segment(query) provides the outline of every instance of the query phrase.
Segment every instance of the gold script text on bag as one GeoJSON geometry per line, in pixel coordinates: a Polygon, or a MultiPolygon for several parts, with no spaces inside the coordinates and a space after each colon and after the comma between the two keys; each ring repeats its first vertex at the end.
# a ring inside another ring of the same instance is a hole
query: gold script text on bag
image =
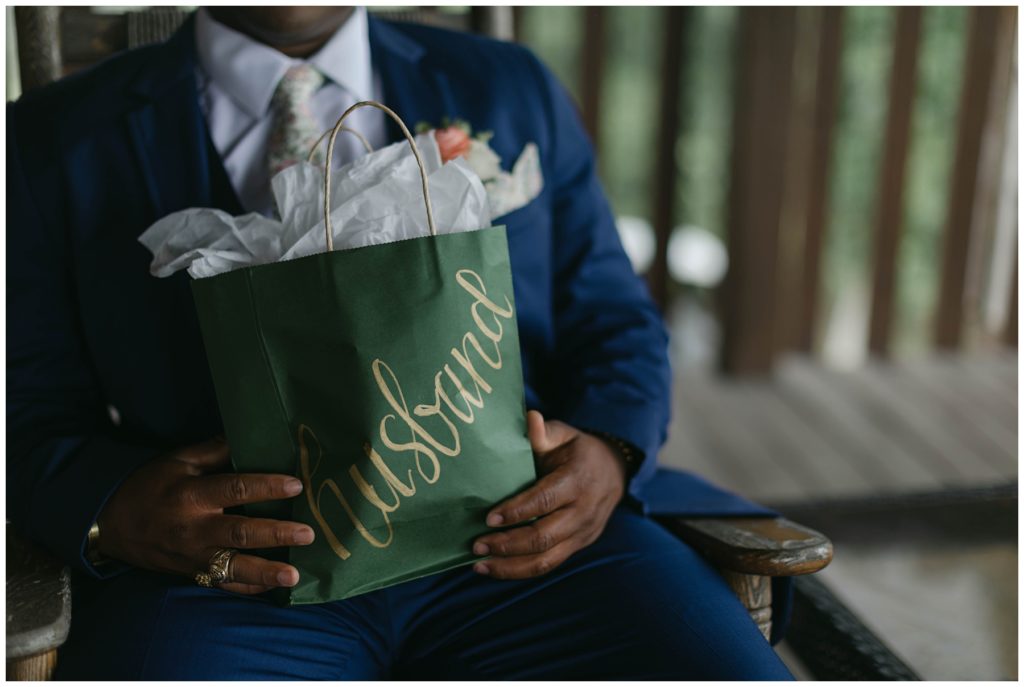
{"type": "MultiPolygon", "coordinates": [[[[284,593],[288,603],[317,603],[355,595],[472,562],[471,542],[488,529],[483,521],[491,506],[526,487],[535,477],[532,454],[526,435],[523,383],[507,240],[502,226],[461,233],[437,233],[430,201],[428,177],[411,135],[396,114],[380,104],[365,102],[350,107],[332,130],[328,143],[328,161],[345,117],[359,107],[376,106],[395,119],[410,145],[420,171],[429,236],[335,252],[330,211],[330,164],[324,170],[325,253],[294,260],[246,268],[193,282],[193,292],[236,470],[296,474],[305,484],[304,494],[289,501],[253,505],[247,513],[309,523],[318,536],[312,545],[287,549],[287,559],[300,570],[300,584],[284,593]]],[[[265,554],[281,557],[279,548],[265,554]]]]}

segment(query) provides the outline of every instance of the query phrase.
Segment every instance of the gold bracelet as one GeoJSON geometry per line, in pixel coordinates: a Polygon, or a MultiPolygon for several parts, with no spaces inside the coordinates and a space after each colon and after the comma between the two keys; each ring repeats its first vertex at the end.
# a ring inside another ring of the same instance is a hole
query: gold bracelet
{"type": "Polygon", "coordinates": [[[94,522],[90,528],[87,537],[86,556],[88,561],[94,565],[99,565],[105,562],[105,560],[99,549],[99,544],[100,530],[98,522],[94,522]]]}
{"type": "Polygon", "coordinates": [[[632,477],[639,469],[643,456],[642,452],[630,443],[614,435],[607,432],[585,429],[585,431],[606,442],[623,460],[626,464],[627,470],[627,477],[632,477]]]}

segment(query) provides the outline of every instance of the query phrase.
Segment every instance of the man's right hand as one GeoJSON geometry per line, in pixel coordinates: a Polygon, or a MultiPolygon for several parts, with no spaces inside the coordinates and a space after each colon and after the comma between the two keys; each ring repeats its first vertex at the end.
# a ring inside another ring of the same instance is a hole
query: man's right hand
{"type": "MultiPolygon", "coordinates": [[[[289,475],[214,473],[229,465],[229,447],[223,439],[216,439],[179,450],[143,466],[127,478],[109,500],[99,516],[100,552],[109,557],[146,569],[192,576],[207,569],[212,555],[219,548],[247,549],[308,545],[314,540],[313,529],[300,523],[224,514],[225,507],[291,498],[302,492],[302,481],[289,475]]],[[[298,571],[290,565],[238,552],[231,562],[232,581],[219,585],[223,590],[249,594],[261,593],[275,587],[292,587],[299,581],[298,571]]]]}

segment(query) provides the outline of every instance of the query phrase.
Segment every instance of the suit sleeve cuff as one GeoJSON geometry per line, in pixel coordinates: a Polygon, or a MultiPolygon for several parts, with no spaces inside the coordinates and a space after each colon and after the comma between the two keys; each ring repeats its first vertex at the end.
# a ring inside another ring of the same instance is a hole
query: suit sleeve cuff
{"type": "Polygon", "coordinates": [[[52,551],[74,568],[96,578],[109,578],[128,567],[114,560],[95,567],[87,558],[88,532],[109,499],[131,473],[161,453],[163,449],[121,443],[102,436],[86,439],[66,439],[58,442],[54,452],[66,454],[60,468],[46,483],[38,488],[31,503],[29,529],[33,539],[52,551]]]}

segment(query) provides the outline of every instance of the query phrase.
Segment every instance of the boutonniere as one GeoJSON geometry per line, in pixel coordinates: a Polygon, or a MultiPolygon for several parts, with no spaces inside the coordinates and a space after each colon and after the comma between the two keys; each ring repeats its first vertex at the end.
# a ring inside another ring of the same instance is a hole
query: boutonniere
{"type": "Polygon", "coordinates": [[[526,205],[539,195],[543,187],[543,183],[537,146],[531,142],[527,144],[509,172],[502,169],[500,156],[488,144],[495,134],[491,131],[484,131],[474,134],[471,125],[464,120],[444,118],[437,128],[423,121],[416,126],[417,134],[433,131],[443,164],[460,156],[480,178],[487,192],[492,219],[509,213],[526,205]]]}

